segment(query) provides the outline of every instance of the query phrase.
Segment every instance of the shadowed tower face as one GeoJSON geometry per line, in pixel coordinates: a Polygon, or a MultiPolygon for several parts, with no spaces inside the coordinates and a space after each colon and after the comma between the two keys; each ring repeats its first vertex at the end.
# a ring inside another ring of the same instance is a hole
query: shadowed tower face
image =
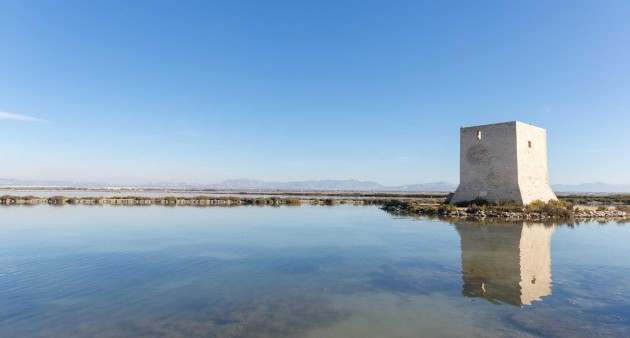
{"type": "Polygon", "coordinates": [[[515,121],[511,122],[461,128],[460,133],[460,184],[450,203],[469,201],[479,198],[485,199],[491,202],[500,202],[513,201],[523,205],[528,204],[535,200],[549,201],[557,199],[548,182],[546,131],[541,128],[515,121]]]}
{"type": "Polygon", "coordinates": [[[550,246],[554,228],[545,226],[541,224],[525,225],[477,225],[470,223],[459,223],[456,227],[461,239],[462,271],[462,276],[464,283],[462,293],[467,297],[480,297],[494,303],[502,302],[517,306],[530,305],[532,301],[539,300],[545,296],[551,295],[551,263],[550,246]]]}

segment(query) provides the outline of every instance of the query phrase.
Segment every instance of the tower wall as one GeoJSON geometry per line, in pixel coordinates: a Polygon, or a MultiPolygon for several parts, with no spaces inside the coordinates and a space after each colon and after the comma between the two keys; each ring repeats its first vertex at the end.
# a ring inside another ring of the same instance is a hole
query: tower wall
{"type": "Polygon", "coordinates": [[[518,164],[516,154],[517,143],[516,138],[516,128],[512,122],[489,125],[461,128],[460,135],[460,184],[451,201],[454,203],[482,198],[493,202],[497,200],[502,201],[514,200],[520,203],[521,199],[518,181],[518,164]]]}
{"type": "Polygon", "coordinates": [[[557,199],[549,184],[548,175],[546,133],[545,129],[517,122],[516,124],[517,138],[518,178],[521,196],[523,204],[528,204],[535,200],[549,201],[557,199]]]}
{"type": "Polygon", "coordinates": [[[460,184],[453,197],[451,203],[473,200],[477,198],[482,198],[492,202],[501,202],[512,201],[522,204],[527,204],[534,200],[539,199],[546,201],[556,198],[548,183],[547,164],[546,133],[544,129],[515,121],[502,123],[461,128],[460,133],[460,184]]]}

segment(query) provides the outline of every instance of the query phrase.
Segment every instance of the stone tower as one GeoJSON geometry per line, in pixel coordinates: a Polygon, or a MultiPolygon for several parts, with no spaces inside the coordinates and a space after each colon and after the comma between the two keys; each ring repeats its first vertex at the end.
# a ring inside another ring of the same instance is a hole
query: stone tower
{"type": "Polygon", "coordinates": [[[509,122],[461,128],[460,133],[460,184],[452,198],[451,203],[469,201],[478,198],[485,199],[492,203],[498,201],[502,202],[514,201],[522,205],[528,204],[535,200],[549,201],[557,199],[549,184],[548,178],[546,134],[545,129],[519,122],[509,122]]]}

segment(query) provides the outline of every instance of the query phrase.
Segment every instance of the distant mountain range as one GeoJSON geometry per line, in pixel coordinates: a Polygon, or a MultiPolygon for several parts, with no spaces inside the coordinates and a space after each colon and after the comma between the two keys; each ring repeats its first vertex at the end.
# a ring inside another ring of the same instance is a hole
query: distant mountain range
{"type": "MultiPolygon", "coordinates": [[[[352,179],[344,180],[319,180],[284,182],[271,182],[241,178],[214,184],[168,183],[156,183],[132,185],[118,185],[102,183],[55,181],[32,181],[0,178],[0,188],[45,188],[102,189],[167,189],[200,190],[269,191],[275,190],[286,191],[380,191],[403,192],[452,192],[457,188],[457,184],[441,182],[393,186],[386,186],[370,181],[360,181],[352,179]]],[[[567,185],[563,184],[551,185],[554,191],[560,193],[615,193],[630,192],[630,184],[610,184],[598,182],[575,185],[567,185]]]]}
{"type": "Polygon", "coordinates": [[[42,181],[26,180],[8,179],[0,178],[0,188],[9,188],[18,187],[23,188],[31,187],[44,188],[83,188],[102,187],[107,186],[106,184],[96,183],[79,182],[59,181],[42,181]]]}
{"type": "Polygon", "coordinates": [[[236,190],[249,191],[264,190],[301,191],[387,191],[410,192],[447,192],[456,190],[457,185],[445,182],[392,186],[385,186],[375,182],[367,181],[360,181],[352,179],[346,180],[320,180],[285,182],[269,182],[260,180],[244,179],[234,179],[215,184],[168,183],[156,183],[132,185],[117,185],[101,183],[72,182],[60,181],[32,181],[0,178],[0,188],[53,188],[96,189],[100,188],[107,189],[175,189],[206,190],[236,190]]]}
{"type": "Polygon", "coordinates": [[[369,181],[360,181],[352,179],[346,180],[321,180],[285,182],[269,182],[257,180],[240,179],[225,181],[221,183],[213,185],[216,189],[235,190],[287,190],[310,191],[408,191],[443,192],[454,191],[457,187],[457,185],[445,182],[419,184],[395,186],[385,186],[375,182],[369,181]]]}

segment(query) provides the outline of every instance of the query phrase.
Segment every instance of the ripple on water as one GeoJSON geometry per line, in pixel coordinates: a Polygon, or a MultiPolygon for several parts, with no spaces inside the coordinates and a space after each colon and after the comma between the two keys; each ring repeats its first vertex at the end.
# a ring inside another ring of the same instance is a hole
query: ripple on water
{"type": "Polygon", "coordinates": [[[185,311],[167,314],[156,317],[149,312],[128,316],[76,322],[39,332],[48,336],[71,337],[93,337],[97,338],[114,337],[219,337],[223,338],[234,337],[300,337],[306,332],[317,327],[328,326],[347,317],[346,313],[331,308],[326,301],[319,297],[273,294],[247,299],[225,299],[206,306],[201,302],[185,311]]]}
{"type": "Polygon", "coordinates": [[[430,294],[436,292],[447,290],[451,290],[461,284],[460,273],[447,266],[437,264],[409,263],[382,265],[368,274],[371,290],[384,291],[399,293],[418,294],[430,294]]]}

